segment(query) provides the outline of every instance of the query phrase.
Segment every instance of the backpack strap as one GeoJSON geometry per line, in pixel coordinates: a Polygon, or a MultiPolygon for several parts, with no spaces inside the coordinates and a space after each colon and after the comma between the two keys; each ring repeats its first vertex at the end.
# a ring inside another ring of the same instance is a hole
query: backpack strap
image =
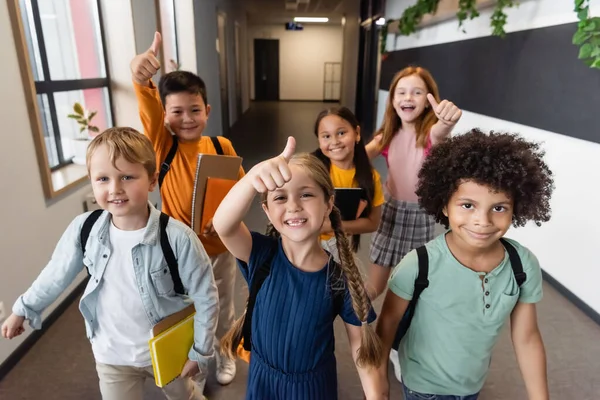
{"type": "Polygon", "coordinates": [[[276,252],[276,250],[271,250],[267,258],[256,270],[251,281],[245,316],[242,328],[243,346],[246,351],[251,351],[251,332],[253,311],[258,293],[262,285],[271,272],[271,265],[276,252]]]}
{"type": "Polygon", "coordinates": [[[219,140],[218,137],[213,136],[211,139],[212,142],[217,154],[220,155],[224,155],[224,152],[219,140]]]}
{"type": "Polygon", "coordinates": [[[96,209],[86,219],[84,222],[80,232],[80,240],[81,250],[84,255],[85,253],[86,245],[93,226],[103,212],[104,210],[100,209],[96,209]]]}
{"type": "Polygon", "coordinates": [[[526,273],[523,270],[521,259],[515,247],[507,240],[503,238],[500,238],[500,242],[501,242],[508,253],[512,269],[516,280],[519,287],[526,281],[527,277],[526,273]]]}
{"type": "Polygon", "coordinates": [[[392,348],[397,349],[401,340],[409,329],[416,307],[419,298],[421,294],[429,285],[428,276],[428,268],[429,264],[428,253],[425,245],[416,248],[418,259],[418,277],[415,279],[413,296],[401,321],[397,331],[395,339],[392,348]]]}
{"type": "Polygon", "coordinates": [[[170,164],[171,164],[174,158],[178,148],[178,143],[177,136],[173,135],[172,136],[173,143],[165,159],[161,165],[158,180],[159,188],[160,188],[165,177],[170,168],[170,164]]]}
{"type": "Polygon", "coordinates": [[[167,264],[173,281],[174,287],[175,292],[179,294],[185,294],[185,292],[179,273],[177,260],[174,254],[171,246],[169,242],[168,236],[166,230],[170,217],[166,214],[161,212],[160,219],[160,240],[162,252],[167,264]]]}

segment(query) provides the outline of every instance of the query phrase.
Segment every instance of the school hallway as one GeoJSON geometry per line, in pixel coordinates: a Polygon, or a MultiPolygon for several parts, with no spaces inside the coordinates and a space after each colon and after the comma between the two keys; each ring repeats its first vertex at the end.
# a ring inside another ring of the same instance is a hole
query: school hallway
{"type": "MultiPolygon", "coordinates": [[[[40,399],[51,400],[100,399],[97,376],[90,345],[86,338],[83,320],[77,308],[77,302],[73,302],[30,350],[0,382],[0,400],[40,399]]],[[[600,326],[593,321],[547,283],[544,283],[544,298],[538,307],[539,324],[546,347],[550,392],[554,399],[593,400],[600,398],[600,326]]],[[[229,136],[238,152],[244,159],[243,163],[246,170],[258,162],[281,152],[289,135],[296,137],[298,151],[313,151],[316,145],[312,124],[319,111],[332,104],[313,102],[254,102],[248,111],[233,127],[229,136]]],[[[507,329],[495,349],[490,373],[480,397],[481,400],[527,399],[526,393],[507,329]]],[[[336,355],[338,363],[339,400],[363,400],[359,379],[349,353],[347,337],[340,318],[336,322],[336,355]]],[[[247,374],[247,364],[238,360],[238,373],[232,384],[222,388],[212,376],[209,381],[205,393],[209,400],[244,399],[247,374]]],[[[264,231],[266,220],[257,200],[246,221],[250,229],[264,231]]],[[[237,284],[236,313],[241,314],[247,295],[247,287],[238,272],[237,284]]],[[[146,399],[163,399],[162,395],[150,380],[146,382],[146,399]]],[[[364,265],[368,265],[369,234],[362,239],[360,255],[364,265]]],[[[391,399],[402,399],[400,387],[393,377],[390,367],[391,387],[391,399]]],[[[377,159],[376,165],[384,180],[386,172],[383,160],[377,159]]],[[[376,311],[381,307],[383,296],[375,302],[376,311]]]]}

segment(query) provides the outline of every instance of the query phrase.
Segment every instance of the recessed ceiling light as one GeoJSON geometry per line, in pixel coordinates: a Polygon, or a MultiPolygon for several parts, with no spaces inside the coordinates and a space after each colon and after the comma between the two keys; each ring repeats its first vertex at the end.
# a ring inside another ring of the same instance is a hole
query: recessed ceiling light
{"type": "Polygon", "coordinates": [[[295,17],[294,20],[294,22],[306,22],[325,23],[329,21],[330,20],[326,17],[295,17]]]}

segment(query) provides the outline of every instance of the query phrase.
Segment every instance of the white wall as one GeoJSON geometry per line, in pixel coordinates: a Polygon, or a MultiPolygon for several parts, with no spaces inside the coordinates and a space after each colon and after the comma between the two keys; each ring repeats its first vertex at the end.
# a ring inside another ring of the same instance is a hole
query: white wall
{"type": "MultiPolygon", "coordinates": [[[[475,127],[489,130],[515,131],[530,140],[541,142],[547,153],[546,161],[554,174],[556,188],[551,202],[553,219],[539,228],[532,224],[518,229],[511,228],[507,235],[520,241],[537,255],[544,270],[597,312],[600,312],[600,294],[597,284],[600,280],[600,258],[596,249],[600,240],[600,225],[594,217],[598,209],[600,194],[600,162],[600,144],[580,140],[563,135],[559,132],[551,132],[498,119],[464,110],[463,116],[454,130],[455,135],[475,127]]],[[[398,50],[463,40],[490,35],[489,20],[491,10],[484,10],[476,20],[465,22],[466,35],[457,29],[457,21],[453,20],[422,29],[415,35],[408,37],[398,37],[394,44],[393,36],[388,37],[388,50],[398,50]]],[[[508,9],[507,32],[530,29],[572,22],[576,20],[572,1],[539,0],[535,1],[523,1],[517,9],[508,9]]],[[[407,5],[411,5],[412,0],[387,1],[386,18],[397,18],[407,5]]],[[[387,91],[380,91],[377,118],[377,125],[381,123],[388,95],[387,91]]],[[[593,10],[596,16],[599,8],[593,10]]]]}
{"type": "Polygon", "coordinates": [[[273,39],[279,39],[279,50],[280,100],[323,100],[324,80],[324,62],[342,62],[343,36],[342,26],[315,25],[305,24],[303,31],[286,31],[284,26],[275,25],[249,26],[248,46],[250,55],[250,72],[251,98],[254,99],[254,38],[273,39]]]}
{"type": "MultiPolygon", "coordinates": [[[[26,290],[46,264],[59,238],[74,217],[84,211],[83,204],[85,197],[92,189],[87,184],[51,201],[45,201],[29,119],[17,58],[14,40],[6,3],[0,3],[0,56],[4,61],[0,66],[0,75],[3,89],[0,93],[0,117],[5,123],[6,132],[11,132],[10,146],[0,146],[0,179],[6,189],[0,199],[0,208],[7,211],[2,219],[0,249],[2,260],[0,264],[0,300],[10,309],[16,298],[26,290]],[[18,175],[14,172],[16,167],[19,171],[18,175]]],[[[104,17],[108,64],[112,80],[111,85],[115,124],[121,126],[129,126],[141,130],[136,99],[132,89],[129,61],[135,56],[136,50],[130,1],[118,0],[101,0],[101,8],[104,17]]],[[[25,334],[10,341],[0,339],[0,365],[32,331],[27,327],[25,334]]],[[[44,319],[85,277],[84,271],[67,290],[44,314],[44,319]]]]}
{"type": "MultiPolygon", "coordinates": [[[[195,33],[197,68],[198,75],[207,83],[208,101],[211,106],[211,113],[205,134],[209,136],[221,135],[223,131],[222,126],[220,89],[219,78],[219,62],[216,44],[217,36],[217,10],[225,12],[227,16],[226,39],[227,45],[228,79],[228,92],[230,121],[230,126],[233,120],[230,115],[235,114],[235,74],[234,33],[234,21],[239,21],[241,30],[240,37],[246,37],[246,17],[242,8],[232,0],[204,0],[195,2],[193,13],[195,25],[195,33]]],[[[248,69],[244,51],[244,44],[242,40],[241,59],[242,87],[242,107],[245,112],[249,104],[247,93],[244,89],[244,84],[247,80],[248,69]]],[[[180,42],[186,38],[179,38],[180,42]]]]}
{"type": "Polygon", "coordinates": [[[196,73],[197,73],[196,46],[194,21],[193,4],[193,0],[179,0],[174,3],[175,8],[178,51],[181,69],[196,73]]]}
{"type": "MultiPolygon", "coordinates": [[[[0,57],[3,61],[0,65],[1,86],[0,97],[0,118],[4,123],[4,132],[10,132],[10,143],[5,135],[5,145],[0,146],[0,179],[4,189],[0,201],[0,207],[3,211],[1,227],[0,253],[2,257],[0,263],[0,301],[4,302],[8,312],[17,297],[27,289],[46,263],[58,239],[73,217],[83,211],[82,200],[89,187],[81,188],[48,205],[45,201],[29,119],[29,110],[25,99],[14,40],[6,2],[1,2],[0,7],[0,57]]],[[[24,334],[11,341],[0,339],[0,364],[4,361],[31,332],[29,326],[24,334]]],[[[83,273],[72,286],[69,291],[85,277],[83,273]]],[[[55,308],[57,302],[46,311],[45,316],[55,308]]]]}

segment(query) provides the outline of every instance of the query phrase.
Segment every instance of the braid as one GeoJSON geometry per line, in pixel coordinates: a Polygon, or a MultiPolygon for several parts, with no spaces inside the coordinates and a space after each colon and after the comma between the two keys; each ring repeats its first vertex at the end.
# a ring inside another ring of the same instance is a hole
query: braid
{"type": "Polygon", "coordinates": [[[379,367],[383,356],[382,345],[372,326],[367,321],[371,306],[360,271],[356,263],[346,236],[341,228],[342,224],[339,211],[335,206],[330,214],[330,221],[335,234],[339,256],[341,269],[347,281],[354,311],[362,323],[361,330],[361,345],[359,349],[356,363],[360,367],[365,366],[379,367]]]}
{"type": "Polygon", "coordinates": [[[280,233],[275,229],[273,225],[269,223],[267,226],[267,227],[265,235],[270,237],[271,238],[276,239],[280,238],[280,233]]]}

